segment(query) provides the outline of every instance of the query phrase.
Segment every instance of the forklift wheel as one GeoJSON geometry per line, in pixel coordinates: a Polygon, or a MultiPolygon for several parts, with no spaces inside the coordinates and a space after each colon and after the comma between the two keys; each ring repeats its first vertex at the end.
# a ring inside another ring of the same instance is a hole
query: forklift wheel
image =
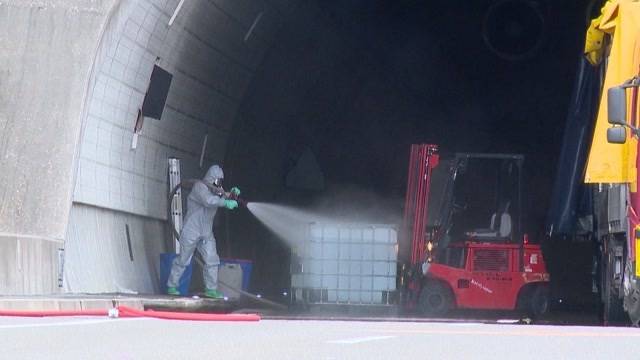
{"type": "Polygon", "coordinates": [[[550,300],[549,287],[541,285],[535,288],[532,294],[529,304],[529,310],[528,308],[529,315],[536,318],[546,313],[549,309],[550,304],[550,300]]]}
{"type": "Polygon", "coordinates": [[[426,316],[441,316],[447,313],[452,306],[453,300],[451,292],[441,283],[432,281],[425,283],[420,295],[419,302],[420,311],[426,316]]]}

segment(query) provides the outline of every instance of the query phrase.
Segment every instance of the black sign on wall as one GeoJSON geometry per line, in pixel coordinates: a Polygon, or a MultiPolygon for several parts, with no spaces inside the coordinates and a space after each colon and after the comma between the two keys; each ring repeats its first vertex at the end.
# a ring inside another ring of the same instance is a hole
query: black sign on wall
{"type": "Polygon", "coordinates": [[[142,114],[144,117],[148,117],[160,120],[166,102],[168,93],[172,79],[172,74],[155,64],[152,72],[149,86],[143,102],[142,110],[142,114]]]}

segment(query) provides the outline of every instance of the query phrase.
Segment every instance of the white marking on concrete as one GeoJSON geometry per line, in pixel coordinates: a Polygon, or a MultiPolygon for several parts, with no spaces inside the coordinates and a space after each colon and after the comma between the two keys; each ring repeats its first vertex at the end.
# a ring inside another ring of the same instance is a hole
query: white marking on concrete
{"type": "Polygon", "coordinates": [[[263,15],[263,12],[260,12],[256,17],[253,23],[247,32],[244,38],[245,43],[249,39],[260,20],[263,15]]]}
{"type": "Polygon", "coordinates": [[[17,270],[20,272],[22,272],[22,261],[21,246],[21,242],[20,238],[17,238],[16,241],[16,250],[15,261],[17,266],[17,270]]]}
{"type": "Polygon", "coordinates": [[[199,163],[199,167],[202,168],[207,146],[208,138],[208,134],[205,134],[205,137],[204,137],[202,146],[201,151],[200,159],[199,163]]]}
{"type": "Polygon", "coordinates": [[[68,326],[83,325],[87,325],[103,323],[112,323],[130,321],[150,320],[147,318],[130,318],[126,319],[93,319],[78,321],[57,322],[37,323],[22,324],[0,325],[0,330],[8,329],[25,328],[52,327],[68,326]]]}
{"type": "Polygon", "coordinates": [[[138,132],[134,132],[132,139],[131,145],[131,149],[133,150],[137,149],[138,140],[139,136],[139,134],[138,132]]]}
{"type": "Polygon", "coordinates": [[[368,337],[364,337],[347,339],[328,341],[325,343],[338,344],[355,344],[374,341],[384,340],[394,338],[397,336],[370,336],[368,337]]]}
{"type": "Polygon", "coordinates": [[[174,12],[168,23],[168,26],[171,26],[175,20],[178,14],[182,7],[185,0],[180,0],[180,1],[175,10],[174,11],[174,12]]]}
{"type": "Polygon", "coordinates": [[[0,232],[0,238],[4,237],[7,238],[29,239],[50,241],[63,244],[65,240],[61,239],[34,235],[22,234],[14,233],[0,232]]]}

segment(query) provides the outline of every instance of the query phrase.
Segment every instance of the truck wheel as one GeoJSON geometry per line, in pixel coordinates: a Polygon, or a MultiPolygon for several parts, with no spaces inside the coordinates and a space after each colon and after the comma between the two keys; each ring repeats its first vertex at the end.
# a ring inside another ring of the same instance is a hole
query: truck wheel
{"type": "Polygon", "coordinates": [[[431,281],[426,283],[425,284],[420,294],[419,303],[420,310],[424,316],[441,316],[447,313],[453,305],[453,297],[450,291],[441,283],[431,281]]]}
{"type": "Polygon", "coordinates": [[[606,289],[604,289],[605,293],[605,301],[603,305],[603,319],[605,326],[610,325],[618,325],[625,324],[627,320],[623,305],[623,300],[618,297],[610,287],[612,285],[608,285],[606,289]]]}
{"type": "Polygon", "coordinates": [[[604,254],[602,266],[603,270],[603,279],[601,283],[603,299],[602,315],[605,326],[608,325],[625,324],[628,320],[623,307],[623,300],[617,292],[622,290],[615,289],[616,284],[614,280],[615,272],[615,254],[614,247],[620,243],[613,238],[606,240],[608,241],[607,252],[604,254]]]}
{"type": "Polygon", "coordinates": [[[531,317],[538,317],[548,312],[550,304],[550,298],[549,287],[540,285],[533,290],[532,295],[529,301],[529,307],[528,312],[531,317]]]}
{"type": "Polygon", "coordinates": [[[636,278],[633,269],[632,263],[627,262],[625,269],[626,286],[629,288],[625,292],[624,303],[623,303],[628,315],[631,322],[634,327],[640,327],[640,284],[636,278]]]}
{"type": "Polygon", "coordinates": [[[636,327],[640,327],[640,293],[637,291],[633,291],[635,292],[631,294],[625,298],[625,303],[628,314],[631,321],[632,325],[636,327]]]}

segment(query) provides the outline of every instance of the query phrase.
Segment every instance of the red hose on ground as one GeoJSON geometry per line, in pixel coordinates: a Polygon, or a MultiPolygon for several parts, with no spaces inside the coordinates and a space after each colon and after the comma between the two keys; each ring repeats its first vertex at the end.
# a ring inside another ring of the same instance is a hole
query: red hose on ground
{"type": "Polygon", "coordinates": [[[143,311],[123,306],[119,306],[118,309],[119,313],[119,317],[149,317],[162,319],[179,320],[215,321],[260,321],[260,316],[256,314],[221,314],[199,313],[168,312],[164,311],[155,311],[151,310],[143,311]]]}
{"type": "Polygon", "coordinates": [[[170,312],[146,310],[146,311],[139,310],[125,306],[120,306],[115,309],[106,310],[104,309],[82,310],[48,310],[44,311],[28,310],[0,310],[0,316],[23,317],[45,317],[78,316],[99,316],[122,317],[132,318],[139,317],[145,317],[172,320],[212,321],[231,321],[235,322],[244,321],[260,321],[260,316],[256,314],[220,314],[170,312]]]}

